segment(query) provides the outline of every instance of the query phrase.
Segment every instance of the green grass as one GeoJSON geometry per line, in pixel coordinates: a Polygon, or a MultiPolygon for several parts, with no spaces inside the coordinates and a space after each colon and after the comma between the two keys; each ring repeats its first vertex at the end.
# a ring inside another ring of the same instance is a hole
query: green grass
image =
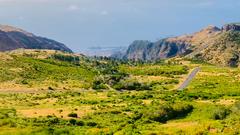
{"type": "Polygon", "coordinates": [[[188,68],[186,66],[180,65],[168,65],[165,64],[161,65],[147,65],[131,66],[124,66],[126,65],[120,66],[120,71],[135,75],[144,75],[161,76],[169,76],[180,75],[188,73],[188,68]]]}
{"type": "Polygon", "coordinates": [[[189,92],[198,93],[206,93],[214,95],[231,96],[239,96],[240,94],[239,87],[240,89],[240,81],[238,76],[240,72],[240,70],[236,68],[226,68],[210,66],[206,66],[208,67],[202,67],[202,70],[193,81],[189,87],[188,86],[188,90],[189,92]]]}
{"type": "Polygon", "coordinates": [[[70,84],[76,81],[84,83],[85,84],[81,86],[84,88],[90,87],[91,83],[97,73],[95,71],[86,69],[80,66],[78,66],[68,63],[55,61],[50,59],[37,59],[29,57],[23,57],[13,56],[13,60],[7,61],[1,61],[0,64],[0,73],[1,71],[0,77],[1,77],[0,81],[2,82],[13,81],[13,80],[17,83],[23,85],[29,85],[34,88],[34,85],[40,85],[45,82],[52,82],[50,81],[57,83],[70,83],[70,84]]]}
{"type": "Polygon", "coordinates": [[[35,52],[34,55],[25,55],[9,54],[13,59],[0,61],[0,85],[4,88],[5,83],[23,86],[27,88],[35,89],[38,91],[32,93],[0,92],[0,134],[28,134],[42,135],[79,134],[105,135],[115,134],[119,135],[164,134],[239,134],[240,120],[239,90],[240,86],[239,78],[240,70],[237,68],[224,68],[206,64],[198,63],[198,65],[191,63],[188,65],[166,63],[162,60],[161,63],[138,63],[127,61],[120,61],[103,58],[89,58],[82,56],[72,56],[68,54],[52,54],[45,58],[38,58],[40,52],[35,52]],[[202,66],[201,70],[188,88],[182,91],[173,90],[186,77],[190,70],[197,66],[202,66]],[[46,88],[50,90],[39,90],[46,88]],[[230,103],[228,100],[234,100],[230,103]]]}

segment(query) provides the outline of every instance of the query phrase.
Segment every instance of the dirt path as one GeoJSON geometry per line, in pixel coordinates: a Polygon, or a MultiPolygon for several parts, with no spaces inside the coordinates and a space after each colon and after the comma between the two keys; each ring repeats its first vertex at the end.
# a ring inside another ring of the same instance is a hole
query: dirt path
{"type": "Polygon", "coordinates": [[[186,80],[182,83],[178,89],[178,90],[182,90],[186,88],[194,78],[200,70],[202,68],[198,67],[194,69],[189,75],[186,80]]]}

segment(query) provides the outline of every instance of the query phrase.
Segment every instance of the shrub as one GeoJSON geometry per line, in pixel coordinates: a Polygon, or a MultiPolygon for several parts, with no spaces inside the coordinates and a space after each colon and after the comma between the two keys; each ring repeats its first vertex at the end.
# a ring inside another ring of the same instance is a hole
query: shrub
{"type": "Polygon", "coordinates": [[[27,85],[28,83],[29,82],[25,79],[21,81],[22,84],[27,85]]]}
{"type": "Polygon", "coordinates": [[[50,86],[49,85],[48,90],[54,90],[54,88],[50,86]]]}
{"type": "MultiPolygon", "coordinates": [[[[50,127],[50,128],[45,129],[42,131],[46,130],[47,133],[48,134],[51,135],[66,135],[70,134],[70,133],[69,129],[65,128],[58,129],[50,127]]],[[[42,132],[39,133],[42,134],[46,134],[46,133],[42,132]]]]}
{"type": "Polygon", "coordinates": [[[87,122],[87,126],[93,127],[97,126],[97,123],[95,122],[87,122]]]}
{"type": "Polygon", "coordinates": [[[173,108],[171,106],[165,105],[163,106],[162,106],[158,108],[154,109],[156,108],[152,108],[146,111],[148,112],[144,113],[144,116],[151,120],[159,122],[165,122],[170,119],[173,118],[173,108]]]}
{"type": "Polygon", "coordinates": [[[55,116],[49,116],[51,115],[47,116],[48,120],[47,118],[48,125],[54,125],[59,123],[60,122],[59,118],[58,118],[55,116]]]}
{"type": "Polygon", "coordinates": [[[75,113],[71,112],[73,113],[68,114],[68,117],[77,118],[79,116],[77,115],[79,114],[75,113]]]}
{"type": "Polygon", "coordinates": [[[212,119],[217,120],[222,120],[226,118],[230,113],[230,110],[225,108],[226,107],[219,107],[217,108],[216,108],[212,115],[212,119]]]}
{"type": "Polygon", "coordinates": [[[0,109],[0,119],[2,119],[14,117],[16,116],[16,110],[14,109],[0,109]]]}
{"type": "Polygon", "coordinates": [[[175,117],[180,117],[184,116],[193,110],[193,106],[188,104],[177,103],[172,106],[173,108],[173,112],[175,117]]]}
{"type": "Polygon", "coordinates": [[[238,115],[239,113],[240,115],[240,102],[239,101],[237,102],[232,106],[231,111],[233,113],[238,115]]]}
{"type": "Polygon", "coordinates": [[[118,90],[151,90],[151,89],[150,85],[142,83],[140,83],[134,80],[130,80],[126,81],[122,81],[115,85],[114,86],[115,89],[118,90]]]}
{"type": "Polygon", "coordinates": [[[94,81],[93,84],[92,88],[96,90],[105,89],[107,89],[107,86],[103,83],[99,81],[94,81]]]}
{"type": "Polygon", "coordinates": [[[148,109],[143,112],[143,117],[144,117],[148,119],[159,122],[165,122],[171,119],[173,119],[178,117],[182,117],[188,114],[189,113],[193,110],[193,106],[191,105],[186,104],[182,103],[176,103],[178,104],[170,105],[163,105],[159,107],[147,108],[148,109]]]}
{"type": "Polygon", "coordinates": [[[70,119],[69,122],[70,124],[75,125],[76,125],[77,121],[78,120],[72,119],[70,119]]]}
{"type": "Polygon", "coordinates": [[[104,83],[104,77],[103,76],[99,76],[95,78],[92,85],[92,88],[96,90],[105,89],[107,89],[107,87],[104,83]]]}
{"type": "Polygon", "coordinates": [[[84,121],[77,121],[76,124],[78,126],[84,126],[85,125],[84,121]]]}
{"type": "Polygon", "coordinates": [[[64,55],[60,54],[55,54],[51,56],[52,58],[56,60],[69,62],[74,63],[79,63],[80,62],[80,58],[77,56],[64,55]]]}

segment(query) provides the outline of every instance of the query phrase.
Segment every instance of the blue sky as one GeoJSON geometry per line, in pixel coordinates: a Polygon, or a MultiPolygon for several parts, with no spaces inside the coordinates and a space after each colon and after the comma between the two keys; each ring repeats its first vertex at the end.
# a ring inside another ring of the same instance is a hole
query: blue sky
{"type": "Polygon", "coordinates": [[[48,37],[64,43],[76,52],[88,47],[97,46],[127,46],[134,40],[141,39],[154,41],[158,39],[170,36],[175,36],[194,32],[211,24],[221,27],[220,26],[226,23],[235,22],[240,22],[240,0],[0,0],[0,23],[16,26],[24,29],[37,35],[48,37]]]}

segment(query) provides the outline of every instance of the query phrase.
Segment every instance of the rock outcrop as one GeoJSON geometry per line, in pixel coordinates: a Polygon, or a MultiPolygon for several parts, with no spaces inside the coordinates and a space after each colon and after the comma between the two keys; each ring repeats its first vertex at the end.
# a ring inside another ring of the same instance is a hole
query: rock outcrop
{"type": "Polygon", "coordinates": [[[236,23],[237,24],[232,23],[234,24],[227,24],[222,27],[222,30],[225,31],[240,31],[240,24],[236,23]]]}

